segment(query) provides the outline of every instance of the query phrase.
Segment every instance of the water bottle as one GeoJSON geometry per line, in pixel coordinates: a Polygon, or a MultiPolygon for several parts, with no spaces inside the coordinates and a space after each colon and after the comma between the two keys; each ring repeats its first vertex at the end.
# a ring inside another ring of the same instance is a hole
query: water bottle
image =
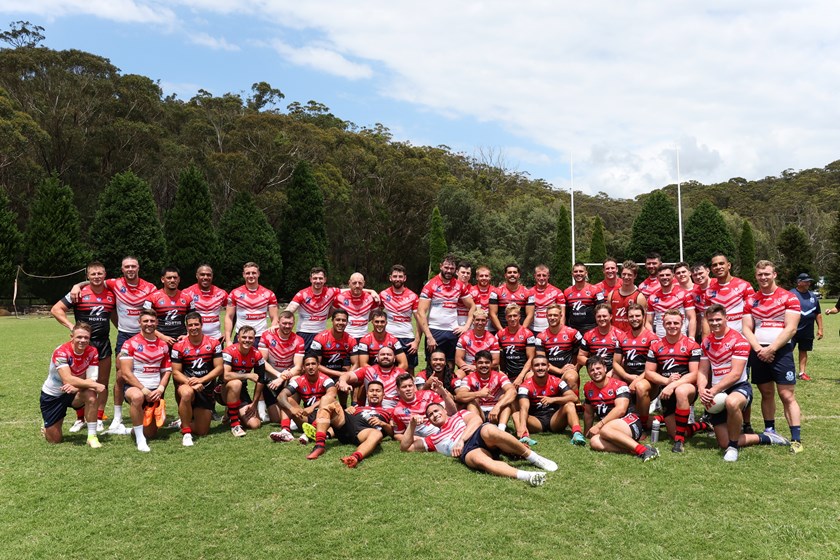
{"type": "Polygon", "coordinates": [[[661,422],[657,419],[653,419],[652,425],[650,434],[651,442],[654,443],[658,442],[661,422]]]}

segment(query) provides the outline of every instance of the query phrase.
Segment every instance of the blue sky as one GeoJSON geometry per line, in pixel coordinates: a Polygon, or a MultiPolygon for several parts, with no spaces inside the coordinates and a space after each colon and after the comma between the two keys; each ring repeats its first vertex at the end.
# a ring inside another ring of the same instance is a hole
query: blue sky
{"type": "Polygon", "coordinates": [[[330,107],[335,115],[363,126],[379,122],[391,129],[395,138],[419,145],[445,145],[470,155],[479,155],[567,190],[570,183],[569,161],[575,159],[575,189],[627,198],[676,181],[675,150],[679,146],[681,180],[720,181],[732,177],[759,178],[791,168],[821,167],[839,158],[840,41],[835,26],[840,7],[829,1],[658,2],[472,1],[415,3],[372,0],[341,1],[203,0],[4,0],[0,8],[7,21],[23,19],[46,27],[46,45],[55,49],[78,48],[107,57],[125,73],[139,73],[159,81],[164,91],[188,100],[200,87],[216,94],[248,91],[255,81],[267,81],[287,95],[284,103],[314,99],[330,107]]]}

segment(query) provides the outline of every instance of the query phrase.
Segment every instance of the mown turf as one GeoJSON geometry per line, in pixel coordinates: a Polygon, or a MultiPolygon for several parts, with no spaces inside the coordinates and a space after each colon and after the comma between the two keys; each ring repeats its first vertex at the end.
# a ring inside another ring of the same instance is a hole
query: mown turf
{"type": "MultiPolygon", "coordinates": [[[[346,469],[338,460],[351,449],[328,445],[328,453],[318,461],[305,461],[308,449],[295,443],[273,444],[267,438],[269,426],[236,440],[221,425],[191,448],[182,448],[179,433],[169,432],[150,442],[152,453],[139,454],[128,436],[103,436],[100,451],[86,448],[83,434],[69,434],[64,445],[50,446],[39,435],[38,395],[52,349],[66,339],[66,332],[50,319],[0,319],[0,485],[4,496],[0,503],[0,558],[123,558],[128,556],[167,558],[598,558],[756,558],[827,559],[840,557],[840,508],[837,478],[840,431],[840,377],[835,366],[840,358],[839,318],[827,318],[827,340],[817,343],[810,370],[816,381],[796,386],[804,414],[803,435],[806,452],[795,457],[781,447],[748,448],[736,464],[725,464],[711,437],[695,436],[682,456],[672,455],[669,441],[660,442],[662,458],[646,464],[628,456],[606,455],[570,446],[566,435],[537,437],[537,450],[561,464],[543,488],[532,489],[519,482],[472,472],[457,462],[437,455],[400,454],[393,441],[355,470],[346,469]]],[[[780,433],[787,433],[780,405],[777,414],[780,433]]]]}

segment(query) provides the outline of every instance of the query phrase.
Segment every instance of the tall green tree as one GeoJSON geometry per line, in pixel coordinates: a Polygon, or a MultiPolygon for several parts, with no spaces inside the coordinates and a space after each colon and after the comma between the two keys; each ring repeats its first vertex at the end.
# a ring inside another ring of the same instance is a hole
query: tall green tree
{"type": "Polygon", "coordinates": [[[261,267],[260,283],[273,290],[278,288],[282,274],[282,261],[280,244],[264,213],[256,204],[252,195],[246,192],[240,192],[234,197],[233,202],[220,219],[219,235],[221,240],[221,254],[219,270],[220,284],[233,287],[242,283],[242,266],[249,261],[255,262],[261,267]]]}
{"type": "Polygon", "coordinates": [[[560,286],[565,286],[571,282],[572,259],[571,240],[571,224],[568,211],[565,206],[561,205],[557,217],[556,235],[554,241],[554,246],[553,261],[551,265],[551,272],[554,284],[560,286]]]}
{"type": "Polygon", "coordinates": [[[12,286],[17,266],[20,260],[23,237],[16,224],[16,214],[9,209],[9,201],[4,192],[0,189],[0,297],[10,297],[12,292],[12,286]]]}
{"type": "Polygon", "coordinates": [[[281,226],[282,252],[282,260],[284,264],[284,274],[282,288],[283,293],[290,296],[308,285],[309,274],[312,267],[318,266],[328,269],[328,244],[324,216],[324,196],[316,180],[309,163],[302,161],[295,167],[291,183],[286,190],[288,206],[281,226]]]}
{"type": "Polygon", "coordinates": [[[723,252],[730,260],[735,260],[736,255],[735,246],[730,232],[719,210],[711,202],[703,201],[698,205],[685,223],[684,236],[684,256],[686,261],[690,263],[699,262],[704,262],[708,263],[715,252],[723,252]]]}
{"type": "Polygon", "coordinates": [[[191,273],[202,263],[207,262],[212,265],[218,258],[220,250],[218,237],[213,219],[213,211],[207,181],[197,167],[191,165],[180,174],[177,190],[173,206],[167,215],[164,230],[167,243],[167,263],[179,267],[186,278],[191,277],[191,273]]]}
{"type": "Polygon", "coordinates": [[[141,268],[141,276],[155,283],[160,277],[160,273],[166,253],[166,242],[149,185],[130,170],[114,176],[100,196],[99,205],[90,232],[95,257],[104,263],[111,275],[119,275],[122,257],[129,255],[136,257],[139,261],[141,268]]]}
{"type": "Polygon", "coordinates": [[[432,213],[429,235],[429,272],[428,277],[430,278],[436,274],[439,266],[448,252],[448,248],[445,236],[443,222],[439,209],[435,206],[432,213]]]}
{"type": "Polygon", "coordinates": [[[780,262],[776,263],[778,276],[777,281],[782,286],[790,289],[796,285],[796,276],[801,273],[812,273],[814,267],[813,250],[808,236],[801,228],[794,224],[788,224],[779,235],[777,245],[780,255],[780,262]]]}
{"type": "MultiPolygon", "coordinates": [[[[90,257],[90,252],[81,240],[80,216],[74,202],[73,191],[69,186],[62,184],[55,175],[43,181],[38,187],[31,207],[29,220],[24,237],[24,266],[29,274],[48,276],[66,274],[84,267],[90,257]]],[[[37,296],[53,302],[66,292],[67,280],[34,280],[27,282],[31,291],[37,296]]]]}
{"type": "Polygon", "coordinates": [[[738,246],[738,256],[737,263],[739,276],[743,278],[751,278],[751,271],[754,266],[756,261],[755,242],[753,230],[748,220],[745,219],[742,224],[738,246]]]}
{"type": "MultiPolygon", "coordinates": [[[[607,258],[604,225],[600,217],[596,216],[594,221],[592,237],[589,254],[590,262],[597,263],[601,263],[607,258]]],[[[603,280],[603,271],[602,267],[596,267],[589,271],[590,282],[595,283],[603,280]]]]}
{"type": "Polygon", "coordinates": [[[641,211],[633,223],[631,240],[628,250],[629,258],[639,261],[644,260],[645,255],[654,251],[660,253],[664,261],[675,261],[679,255],[679,228],[677,212],[671,200],[661,191],[655,191],[645,198],[641,211]]]}

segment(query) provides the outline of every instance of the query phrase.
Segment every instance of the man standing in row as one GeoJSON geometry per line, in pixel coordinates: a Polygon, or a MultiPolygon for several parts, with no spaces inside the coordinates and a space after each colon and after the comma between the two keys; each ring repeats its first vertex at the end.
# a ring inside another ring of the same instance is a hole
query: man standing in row
{"type": "Polygon", "coordinates": [[[425,334],[427,355],[437,348],[445,352],[448,362],[454,363],[456,344],[459,336],[471,328],[474,304],[469,288],[464,286],[455,276],[457,262],[453,255],[447,255],[440,265],[440,273],[431,279],[422,289],[418,306],[417,319],[420,329],[425,334]],[[462,327],[457,324],[457,304],[460,300],[469,308],[467,321],[462,327]]]}

